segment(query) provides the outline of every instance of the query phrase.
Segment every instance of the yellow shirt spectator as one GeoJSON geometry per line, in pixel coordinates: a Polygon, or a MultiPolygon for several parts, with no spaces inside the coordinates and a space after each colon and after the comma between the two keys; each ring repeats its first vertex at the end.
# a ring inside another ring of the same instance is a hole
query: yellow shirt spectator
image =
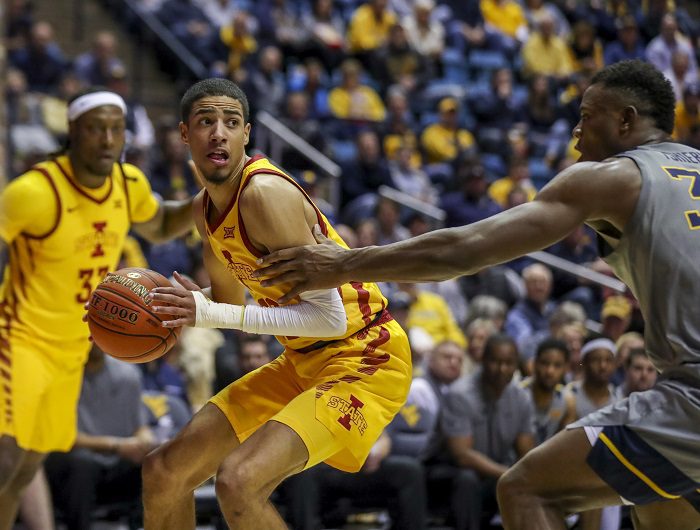
{"type": "Polygon", "coordinates": [[[459,101],[452,97],[445,97],[438,103],[439,122],[426,127],[421,136],[421,145],[426,157],[426,163],[434,163],[447,162],[455,159],[461,151],[467,151],[475,148],[475,141],[472,133],[467,130],[458,128],[458,121],[459,101]]]}
{"type": "Polygon", "coordinates": [[[520,29],[527,27],[527,21],[522,7],[516,2],[512,0],[481,0],[480,5],[483,17],[486,23],[491,25],[501,32],[515,39],[520,29]]]}
{"type": "Polygon", "coordinates": [[[572,73],[571,57],[569,49],[564,40],[555,35],[551,35],[549,39],[545,39],[539,32],[534,32],[524,45],[522,50],[523,64],[524,71],[526,75],[540,74],[557,77],[566,77],[572,73]]]}
{"type": "Polygon", "coordinates": [[[534,186],[529,180],[517,182],[508,176],[497,180],[489,186],[488,195],[503,208],[506,208],[508,204],[508,196],[514,187],[518,186],[526,193],[528,202],[533,200],[537,192],[534,186]]]}
{"type": "Polygon", "coordinates": [[[229,73],[237,71],[241,66],[245,58],[256,51],[258,46],[256,40],[247,30],[247,21],[239,21],[237,16],[231,25],[222,27],[220,31],[220,39],[229,48],[228,67],[229,73]]]}
{"type": "Polygon", "coordinates": [[[389,30],[397,21],[395,14],[389,10],[375,7],[376,0],[373,0],[358,7],[353,14],[350,23],[348,30],[347,38],[351,52],[364,52],[374,50],[383,45],[387,41],[389,30]]]}
{"type": "Polygon", "coordinates": [[[466,347],[467,341],[463,333],[457,324],[451,311],[445,300],[440,295],[429,292],[419,291],[415,293],[416,299],[410,304],[406,325],[407,329],[414,327],[422,328],[433,340],[435,344],[448,340],[456,343],[461,347],[466,347]]]}
{"type": "Polygon", "coordinates": [[[332,113],[336,118],[356,120],[365,120],[378,122],[384,119],[386,111],[383,103],[380,97],[375,90],[365,85],[361,85],[351,90],[348,90],[342,87],[337,87],[331,90],[329,94],[329,106],[332,113]]]}
{"type": "Polygon", "coordinates": [[[695,126],[700,126],[700,106],[697,102],[697,96],[690,95],[686,94],[685,97],[676,104],[675,115],[675,127],[673,133],[673,138],[678,141],[682,142],[688,138],[692,127],[695,126]],[[694,113],[688,112],[686,105],[686,100],[692,98],[696,101],[695,106],[696,109],[694,113]]]}

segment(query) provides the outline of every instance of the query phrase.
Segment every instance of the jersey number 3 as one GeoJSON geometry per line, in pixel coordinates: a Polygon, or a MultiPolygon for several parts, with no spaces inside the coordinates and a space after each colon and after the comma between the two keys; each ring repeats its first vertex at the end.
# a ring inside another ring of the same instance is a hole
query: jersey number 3
{"type": "MultiPolygon", "coordinates": [[[[689,179],[690,181],[688,190],[689,194],[693,200],[700,201],[700,171],[683,168],[669,167],[663,167],[664,171],[673,179],[679,181],[683,179],[689,179]]],[[[696,209],[684,211],[686,219],[691,230],[696,230],[700,229],[700,211],[696,209]]]]}

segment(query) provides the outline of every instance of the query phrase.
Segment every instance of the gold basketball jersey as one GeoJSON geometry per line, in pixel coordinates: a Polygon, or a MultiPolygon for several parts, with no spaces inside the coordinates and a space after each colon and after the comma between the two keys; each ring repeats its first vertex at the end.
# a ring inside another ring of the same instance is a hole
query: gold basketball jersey
{"type": "Polygon", "coordinates": [[[114,270],[118,264],[131,222],[144,222],[156,215],[159,205],[144,174],[136,166],[115,164],[111,174],[99,189],[85,188],[74,178],[69,158],[62,156],[54,160],[41,163],[11,182],[3,192],[0,204],[0,236],[9,246],[9,268],[0,287],[0,339],[37,338],[52,342],[59,342],[86,340],[89,333],[87,325],[82,320],[84,308],[92,290],[108,271],[114,270]],[[36,204],[46,205],[46,210],[38,212],[36,204]],[[30,219],[24,212],[35,212],[30,219]]]}
{"type": "MultiPolygon", "coordinates": [[[[249,291],[258,304],[266,307],[279,305],[275,302],[285,293],[284,286],[261,287],[259,280],[252,278],[252,272],[258,268],[256,261],[263,254],[249,242],[239,209],[239,201],[240,195],[254,175],[261,173],[277,175],[294,184],[304,195],[314,208],[323,233],[337,243],[348,248],[325,217],[293,179],[263,157],[258,156],[250,159],[244,168],[241,182],[237,195],[228,208],[215,223],[208,222],[208,212],[211,207],[209,196],[205,193],[204,202],[204,214],[207,236],[215,255],[228,269],[249,291]]],[[[352,282],[342,285],[339,289],[347,315],[347,333],[341,337],[328,338],[324,342],[353,335],[379,318],[387,303],[377,285],[373,283],[352,282]]],[[[277,339],[288,349],[298,351],[309,351],[322,344],[317,338],[289,337],[278,336],[277,339]]]]}

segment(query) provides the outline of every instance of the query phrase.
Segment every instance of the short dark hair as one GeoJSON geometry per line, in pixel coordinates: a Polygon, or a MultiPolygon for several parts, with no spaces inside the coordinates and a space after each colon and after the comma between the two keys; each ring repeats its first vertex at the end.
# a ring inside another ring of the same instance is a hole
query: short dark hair
{"type": "Polygon", "coordinates": [[[610,65],[594,75],[590,84],[600,83],[606,88],[616,90],[631,98],[640,115],[650,116],[654,120],[656,127],[669,134],[673,133],[675,114],[675,96],[671,83],[660,71],[650,64],[637,59],[621,61],[610,65]]]}
{"type": "Polygon", "coordinates": [[[628,356],[625,360],[624,366],[627,371],[630,367],[635,358],[640,357],[645,359],[650,360],[649,356],[644,348],[633,348],[628,352],[628,356]]]}
{"type": "Polygon", "coordinates": [[[193,104],[200,99],[207,96],[226,96],[239,101],[241,104],[245,123],[249,123],[249,105],[247,97],[241,88],[236,84],[228,79],[220,78],[208,78],[200,81],[191,86],[182,97],[180,105],[181,117],[182,121],[186,123],[189,117],[193,104]]]}
{"type": "Polygon", "coordinates": [[[562,340],[550,337],[540,342],[536,350],[535,359],[538,360],[544,351],[553,349],[561,351],[564,355],[566,363],[568,362],[570,357],[570,352],[568,347],[566,343],[562,340]]]}
{"type": "Polygon", "coordinates": [[[488,338],[485,344],[483,354],[483,359],[490,358],[493,354],[494,349],[499,346],[504,344],[512,346],[514,350],[517,358],[519,357],[519,353],[517,345],[514,339],[510,336],[504,333],[495,333],[488,338]]]}

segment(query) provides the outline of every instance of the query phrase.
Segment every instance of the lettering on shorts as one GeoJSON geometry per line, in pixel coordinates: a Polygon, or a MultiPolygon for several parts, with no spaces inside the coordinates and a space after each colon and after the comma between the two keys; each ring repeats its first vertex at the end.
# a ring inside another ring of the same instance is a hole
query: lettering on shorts
{"type": "Polygon", "coordinates": [[[367,422],[360,410],[365,404],[350,393],[350,401],[346,400],[337,396],[331,396],[327,404],[328,407],[339,409],[342,415],[336,420],[349,432],[354,424],[361,435],[363,435],[367,427],[367,422]]]}

